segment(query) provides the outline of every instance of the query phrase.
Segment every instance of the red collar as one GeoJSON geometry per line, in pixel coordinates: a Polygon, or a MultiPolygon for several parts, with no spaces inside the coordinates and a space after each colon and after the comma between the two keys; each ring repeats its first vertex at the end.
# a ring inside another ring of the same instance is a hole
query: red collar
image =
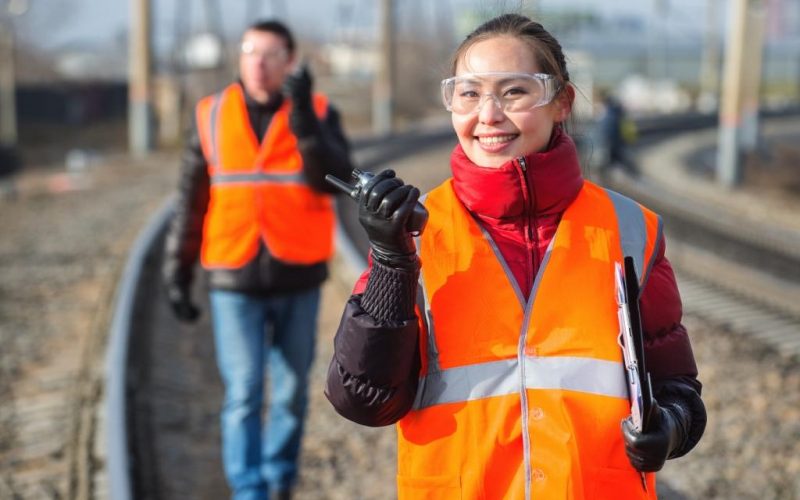
{"type": "Polygon", "coordinates": [[[528,198],[534,215],[562,213],[574,199],[582,187],[583,179],[575,145],[569,135],[556,128],[547,149],[542,152],[525,155],[526,170],[522,170],[519,159],[512,160],[497,168],[479,167],[467,157],[459,144],[451,154],[451,166],[456,194],[469,210],[483,216],[499,219],[518,217],[525,214],[523,177],[527,179],[527,184],[533,195],[528,198]]]}

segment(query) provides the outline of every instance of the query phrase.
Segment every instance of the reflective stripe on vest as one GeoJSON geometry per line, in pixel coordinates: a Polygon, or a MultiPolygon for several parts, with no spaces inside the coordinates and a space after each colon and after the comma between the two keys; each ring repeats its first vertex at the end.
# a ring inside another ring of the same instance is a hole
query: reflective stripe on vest
{"type": "Polygon", "coordinates": [[[224,184],[246,183],[251,184],[263,183],[282,184],[306,184],[302,174],[298,173],[273,173],[224,173],[216,172],[211,178],[211,185],[224,184]]]}
{"type": "MultiPolygon", "coordinates": [[[[418,396],[414,404],[414,409],[422,409],[433,405],[468,401],[483,398],[508,395],[519,391],[518,359],[511,359],[458,367],[430,373],[420,380],[420,387],[424,386],[424,390],[418,390],[418,396]]],[[[553,357],[549,358],[525,356],[525,387],[529,389],[556,389],[583,392],[628,400],[627,389],[624,373],[620,369],[619,363],[588,358],[572,357],[553,357]]]]}
{"type": "Polygon", "coordinates": [[[219,165],[219,159],[217,151],[217,133],[218,115],[221,98],[221,94],[215,94],[213,97],[213,102],[211,106],[209,121],[210,125],[208,129],[210,133],[209,146],[212,150],[211,157],[210,155],[212,165],[219,165]]]}
{"type": "Polygon", "coordinates": [[[418,303],[420,322],[421,376],[413,409],[398,423],[398,489],[400,498],[544,498],[652,498],[655,494],[654,474],[648,476],[650,494],[645,494],[625,455],[619,423],[630,411],[619,344],[612,265],[630,253],[637,260],[643,285],[655,258],[661,229],[659,217],[626,198],[586,182],[578,197],[565,212],[538,271],[527,304],[497,246],[455,197],[450,180],[427,195],[424,202],[430,213],[429,224],[417,244],[423,265],[418,303]]]}
{"type": "Polygon", "coordinates": [[[622,247],[624,256],[633,256],[637,275],[640,281],[640,289],[644,288],[655,260],[656,253],[653,248],[649,248],[646,236],[651,228],[647,227],[648,223],[656,225],[657,236],[651,244],[657,244],[662,235],[662,220],[651,212],[634,201],[620,194],[610,190],[606,190],[614,205],[620,229],[622,247]],[[648,254],[651,258],[647,259],[648,254]]]}
{"type": "MultiPolygon", "coordinates": [[[[201,262],[205,268],[240,268],[255,257],[262,241],[273,257],[290,264],[309,265],[328,260],[333,253],[334,215],[331,196],[316,192],[307,185],[302,171],[303,166],[296,139],[289,127],[290,102],[284,102],[274,115],[262,140],[257,139],[250,125],[243,93],[240,84],[232,84],[221,92],[200,101],[197,107],[197,124],[202,150],[207,161],[211,186],[209,206],[204,223],[201,262]]],[[[323,118],[327,111],[327,99],[321,95],[314,95],[314,107],[318,117],[323,118]]]]}

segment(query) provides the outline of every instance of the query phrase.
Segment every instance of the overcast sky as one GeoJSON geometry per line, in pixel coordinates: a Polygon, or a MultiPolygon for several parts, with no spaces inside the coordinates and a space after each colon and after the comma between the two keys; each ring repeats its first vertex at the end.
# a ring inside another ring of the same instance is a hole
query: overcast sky
{"type": "MultiPolygon", "coordinates": [[[[248,20],[248,13],[258,17],[270,17],[272,5],[288,5],[290,24],[298,30],[303,29],[297,25],[306,20],[314,20],[315,29],[324,37],[329,37],[345,17],[351,22],[372,26],[376,0],[307,0],[303,1],[227,0],[212,2],[197,0],[153,0],[153,31],[157,42],[162,45],[170,44],[176,27],[177,8],[181,8],[181,16],[187,15],[187,5],[191,19],[187,27],[191,31],[198,31],[210,21],[203,6],[216,3],[224,10],[210,18],[215,21],[221,18],[225,32],[230,34],[237,33],[248,20]]],[[[111,43],[126,32],[129,20],[130,0],[28,0],[31,7],[24,20],[20,19],[20,28],[25,38],[35,40],[40,46],[48,48],[67,45],[87,45],[111,43]]],[[[706,12],[706,0],[537,0],[544,11],[560,8],[573,7],[591,9],[605,16],[623,15],[649,17],[660,8],[665,8],[671,24],[686,32],[702,30],[706,12]]],[[[475,8],[517,7],[521,2],[512,0],[450,0],[455,16],[460,9],[475,8]]],[[[425,0],[398,0],[398,8],[419,11],[424,15],[435,16],[436,3],[425,0]]],[[[722,11],[728,2],[724,0],[720,2],[722,11]]],[[[10,0],[0,0],[1,5],[10,0]]]]}

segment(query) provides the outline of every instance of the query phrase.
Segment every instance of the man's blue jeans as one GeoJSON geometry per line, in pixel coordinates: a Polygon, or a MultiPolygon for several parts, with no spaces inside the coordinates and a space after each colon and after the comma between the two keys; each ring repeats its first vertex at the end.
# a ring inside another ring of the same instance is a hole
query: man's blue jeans
{"type": "Polygon", "coordinates": [[[221,416],[223,461],[226,476],[235,500],[266,499],[269,490],[289,489],[296,481],[298,456],[307,403],[308,372],[313,361],[320,290],[316,288],[310,291],[265,297],[222,290],[210,291],[211,308],[218,366],[225,386],[225,397],[221,416]],[[264,395],[264,368],[268,370],[269,389],[268,420],[262,430],[261,414],[264,395]]]}

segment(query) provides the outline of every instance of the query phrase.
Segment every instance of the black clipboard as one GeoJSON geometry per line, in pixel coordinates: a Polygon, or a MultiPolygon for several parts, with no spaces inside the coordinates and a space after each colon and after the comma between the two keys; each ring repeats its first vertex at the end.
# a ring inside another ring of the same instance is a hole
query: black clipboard
{"type": "MultiPolygon", "coordinates": [[[[630,327],[630,335],[626,336],[624,332],[620,333],[624,353],[626,349],[625,343],[627,337],[633,340],[632,351],[636,359],[631,360],[626,359],[626,364],[633,363],[636,369],[630,369],[626,366],[625,375],[627,379],[634,375],[639,379],[635,381],[627,380],[630,394],[632,410],[638,408],[640,413],[641,429],[636,429],[643,433],[647,432],[653,410],[653,390],[650,380],[650,375],[645,364],[644,347],[644,335],[642,331],[642,320],[639,308],[639,280],[636,274],[636,266],[631,256],[625,256],[624,261],[624,280],[625,296],[621,298],[621,314],[627,314],[627,323],[630,327]]],[[[620,320],[620,327],[622,330],[624,321],[620,320]]]]}

